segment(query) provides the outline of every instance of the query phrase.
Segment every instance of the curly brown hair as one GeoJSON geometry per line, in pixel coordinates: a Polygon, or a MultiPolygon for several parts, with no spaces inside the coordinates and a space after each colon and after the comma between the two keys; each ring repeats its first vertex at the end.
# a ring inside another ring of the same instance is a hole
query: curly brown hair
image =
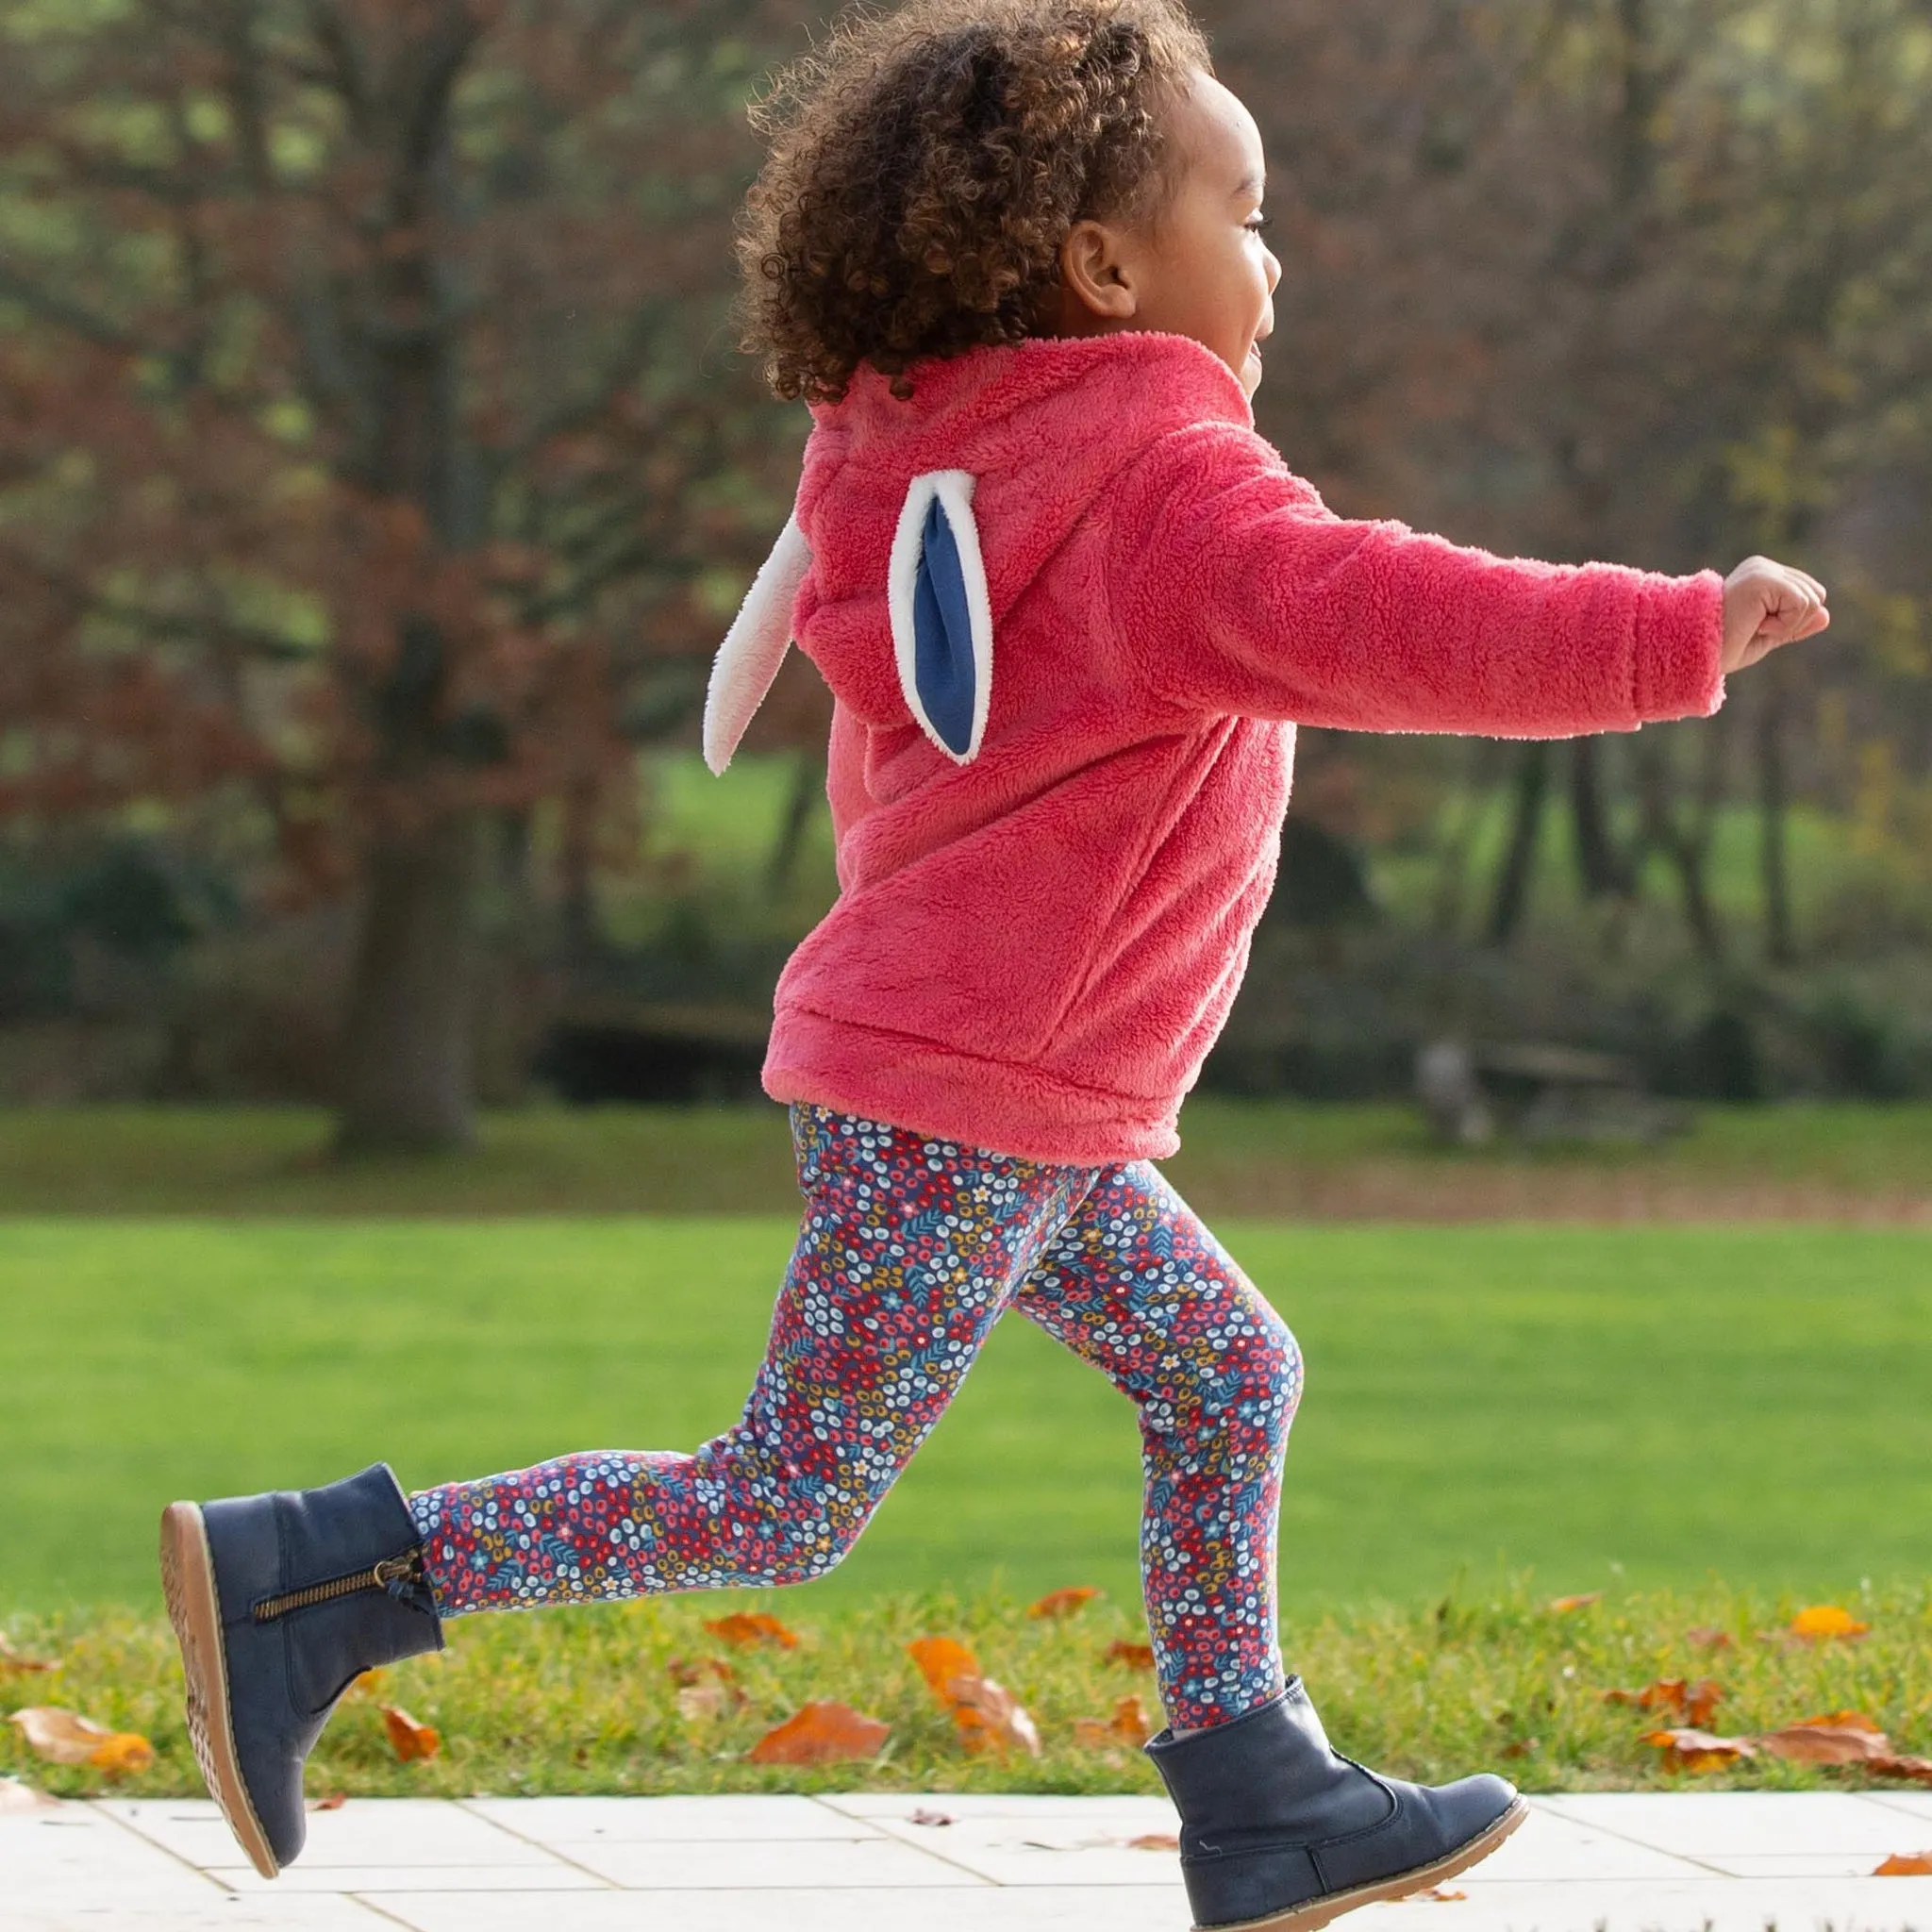
{"type": "Polygon", "coordinates": [[[1180,0],[915,0],[892,13],[848,12],[821,47],[781,71],[750,117],[771,150],[739,221],[741,347],[763,358],[766,381],[780,398],[839,401],[861,362],[893,377],[892,393],[910,397],[909,364],[1043,333],[1060,284],[1059,246],[1079,219],[1158,222],[1179,173],[1167,135],[1163,94],[1193,69],[1213,72],[1207,41],[1180,0]]]}

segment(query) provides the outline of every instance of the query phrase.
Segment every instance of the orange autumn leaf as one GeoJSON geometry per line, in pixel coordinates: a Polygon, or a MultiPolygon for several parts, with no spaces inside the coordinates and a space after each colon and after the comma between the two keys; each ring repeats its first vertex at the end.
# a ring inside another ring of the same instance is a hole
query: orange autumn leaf
{"type": "Polygon", "coordinates": [[[60,1669],[58,1661],[25,1657],[16,1651],[4,1633],[0,1633],[0,1677],[51,1673],[60,1669]]]}
{"type": "Polygon", "coordinates": [[[364,1671],[353,1679],[344,1694],[346,1698],[364,1699],[373,1699],[389,1674],[382,1667],[375,1667],[364,1671]]]}
{"type": "Polygon", "coordinates": [[[773,1643],[786,1649],[796,1648],[798,1636],[774,1617],[766,1613],[733,1612],[721,1619],[705,1622],[704,1627],[724,1642],[741,1647],[758,1643],[773,1643]]]}
{"type": "Polygon", "coordinates": [[[697,1686],[708,1675],[722,1685],[736,1685],[736,1673],[732,1665],[724,1658],[705,1657],[693,1661],[677,1655],[667,1660],[666,1668],[674,1682],[682,1687],[697,1686]]]}
{"type": "Polygon", "coordinates": [[[1889,1755],[1870,1759],[1865,1768],[1874,1775],[1903,1780],[1932,1787],[1932,1758],[1917,1756],[1894,1756],[1889,1755]]]}
{"type": "Polygon", "coordinates": [[[1150,1670],[1155,1669],[1155,1658],[1151,1643],[1138,1643],[1117,1639],[1108,1646],[1104,1660],[1108,1663],[1116,1663],[1132,1669],[1150,1670]]]}
{"type": "Polygon", "coordinates": [[[1800,1611],[1787,1629],[1790,1636],[1809,1641],[1831,1640],[1856,1641],[1869,1634],[1870,1625],[1856,1620],[1842,1607],[1828,1605],[1809,1607],[1800,1611]]]}
{"type": "Polygon", "coordinates": [[[1003,1753],[1017,1746],[1037,1758],[1042,1750],[1036,1724],[1015,1697],[994,1679],[968,1674],[952,1679],[953,1718],[964,1748],[974,1752],[993,1749],[1003,1753]]]}
{"type": "Polygon", "coordinates": [[[890,1734],[890,1726],[841,1703],[828,1700],[808,1703],[791,1718],[763,1736],[746,1755],[749,1761],[763,1764],[816,1765],[874,1758],[890,1734]]]}
{"type": "Polygon", "coordinates": [[[1602,1692],[1603,1702],[1649,1709],[1668,1709],[1684,1719],[1691,1728],[1704,1728],[1724,1694],[1723,1686],[1713,1679],[1704,1678],[1693,1685],[1679,1679],[1658,1679],[1638,1692],[1618,1688],[1602,1692]]]}
{"type": "Polygon", "coordinates": [[[1096,1587],[1070,1587],[1052,1591],[1030,1606],[1026,1614],[1032,1618],[1064,1618],[1076,1612],[1101,1593],[1096,1587]]]}
{"type": "Polygon", "coordinates": [[[951,1687],[957,1679],[978,1676],[979,1665],[973,1652],[956,1640],[941,1636],[922,1638],[908,1645],[908,1652],[914,1659],[933,1692],[943,1704],[955,1701],[951,1687]]]}
{"type": "Polygon", "coordinates": [[[397,1758],[404,1762],[426,1760],[438,1755],[441,1745],[440,1733],[433,1727],[423,1724],[407,1711],[397,1707],[381,1706],[380,1710],[391,1745],[397,1758]]]}
{"type": "Polygon", "coordinates": [[[1568,1614],[1601,1602],[1603,1591],[1594,1591],[1584,1593],[1560,1596],[1550,1601],[1546,1607],[1548,1611],[1555,1614],[1568,1614]]]}
{"type": "Polygon", "coordinates": [[[1876,1868],[1874,1876],[1932,1876],[1932,1851],[1914,1854],[1895,1854],[1889,1857],[1876,1868]]]}
{"type": "Polygon", "coordinates": [[[1109,1719],[1077,1718],[1073,1723],[1077,1741],[1090,1748],[1101,1748],[1124,1744],[1139,1749],[1153,1734],[1154,1728],[1139,1695],[1130,1695],[1120,1700],[1109,1719]]]}
{"type": "Polygon", "coordinates": [[[1692,1726],[1659,1730],[1646,1734],[1641,1740],[1663,1751],[1666,1769],[1694,1774],[1718,1770],[1757,1755],[1756,1745],[1750,1739],[1718,1736],[1692,1726]]]}
{"type": "Polygon", "coordinates": [[[1137,1835],[1124,1841],[1127,1849],[1167,1852],[1171,1851],[1177,1852],[1179,1847],[1178,1836],[1171,1833],[1152,1832],[1137,1835]]]}
{"type": "Polygon", "coordinates": [[[28,1747],[49,1761],[68,1766],[90,1765],[112,1775],[145,1770],[154,1762],[154,1749],[147,1740],[135,1734],[118,1733],[85,1717],[58,1707],[36,1707],[14,1711],[8,1721],[20,1730],[28,1747]]]}

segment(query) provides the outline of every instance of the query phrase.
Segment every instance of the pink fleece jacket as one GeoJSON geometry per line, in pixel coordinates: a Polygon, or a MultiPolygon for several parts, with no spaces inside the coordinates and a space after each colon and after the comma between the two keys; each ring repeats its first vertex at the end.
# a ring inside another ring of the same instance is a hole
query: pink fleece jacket
{"type": "Polygon", "coordinates": [[[1093,1165],[1174,1153],[1178,1108],[1228,1014],[1274,874],[1297,724],[1353,730],[1557,738],[1714,711],[1721,701],[1722,579],[1710,572],[1682,580],[1614,566],[1507,561],[1386,522],[1339,520],[1259,434],[1241,384],[1209,350],[1175,335],[1133,331],[1080,340],[1042,339],[917,365],[909,402],[868,368],[838,405],[815,407],[794,521],[810,551],[790,625],[835,695],[828,783],[841,895],[783,972],[763,1081],[768,1091],[1025,1158],[1093,1165]],[[991,625],[990,686],[976,756],[959,763],[919,726],[895,661],[887,578],[912,479],[938,471],[969,472],[991,625]]]}

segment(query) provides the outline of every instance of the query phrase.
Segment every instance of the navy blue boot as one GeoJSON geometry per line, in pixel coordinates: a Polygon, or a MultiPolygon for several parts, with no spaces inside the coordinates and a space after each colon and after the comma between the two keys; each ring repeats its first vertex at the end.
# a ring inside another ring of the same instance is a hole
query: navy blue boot
{"type": "Polygon", "coordinates": [[[1333,1752],[1298,1676],[1271,1702],[1233,1721],[1177,1739],[1166,1728],[1144,1746],[1181,1815],[1180,1861],[1197,1932],[1310,1932],[1357,1906],[1406,1896],[1461,1872],[1488,1855],[1524,1820],[1528,1808],[1508,1782],[1490,1774],[1471,1777],[1439,1789],[1384,1778],[1333,1752]]]}
{"type": "Polygon", "coordinates": [[[161,1569],[167,1606],[183,1657],[190,1738],[208,1789],[258,1873],[272,1878],[300,1853],[307,1834],[302,1768],[337,1701],[361,1671],[443,1647],[441,1625],[422,1575],[420,1541],[403,1493],[387,1465],[323,1488],[169,1506],[161,1520],[161,1569]]]}

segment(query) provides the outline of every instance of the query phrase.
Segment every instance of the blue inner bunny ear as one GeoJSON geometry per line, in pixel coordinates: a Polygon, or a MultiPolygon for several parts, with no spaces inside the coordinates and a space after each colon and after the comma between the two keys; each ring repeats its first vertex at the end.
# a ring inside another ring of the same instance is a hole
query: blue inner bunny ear
{"type": "Polygon", "coordinates": [[[933,497],[925,518],[913,599],[915,685],[921,704],[937,736],[956,757],[964,758],[971,747],[974,722],[977,674],[963,571],[957,541],[939,496],[933,497]]]}

